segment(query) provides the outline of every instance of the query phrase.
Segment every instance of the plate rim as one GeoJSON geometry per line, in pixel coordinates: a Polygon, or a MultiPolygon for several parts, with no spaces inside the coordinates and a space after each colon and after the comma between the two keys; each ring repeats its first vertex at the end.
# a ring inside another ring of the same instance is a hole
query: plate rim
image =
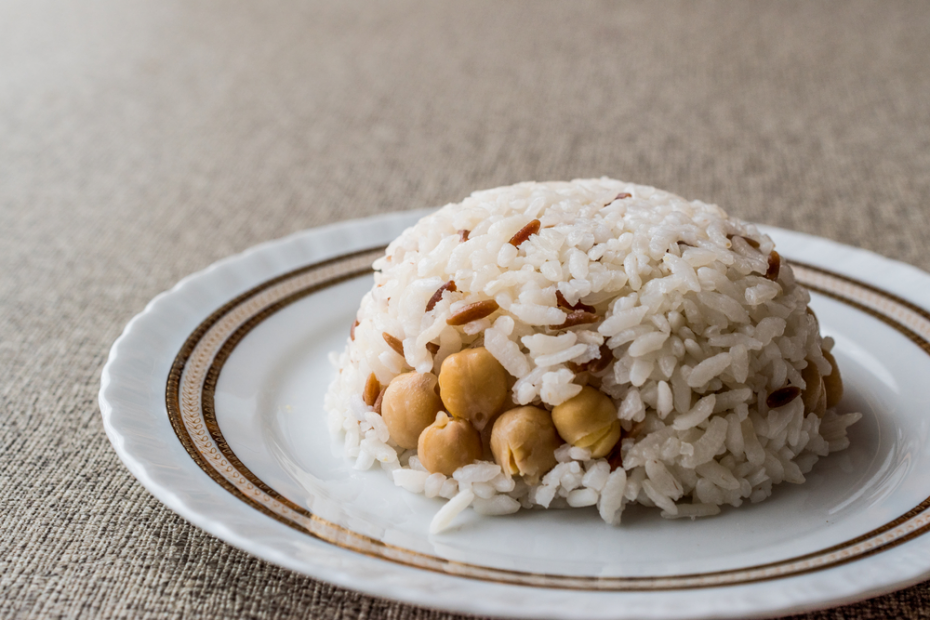
{"type": "MultiPolygon", "coordinates": [[[[175,298],[182,297],[184,291],[201,284],[222,271],[240,266],[262,254],[280,252],[287,247],[325,236],[330,236],[360,227],[373,231],[381,229],[383,223],[397,225],[407,222],[411,223],[433,209],[391,213],[369,218],[356,219],[298,232],[283,238],[262,243],[243,252],[223,259],[181,280],[171,289],[155,297],[144,310],[133,318],[113,345],[102,374],[99,400],[107,435],[121,459],[130,471],[157,499],[191,523],[246,552],[290,569],[349,588],[429,607],[436,607],[436,601],[392,588],[366,587],[350,576],[328,573],[323,575],[308,571],[306,566],[272,553],[264,553],[253,546],[232,536],[207,518],[206,522],[179,497],[153,479],[145,464],[126,450],[125,435],[114,421],[115,405],[119,400],[113,393],[121,360],[128,352],[124,350],[132,341],[134,333],[157,319],[159,312],[175,298]]],[[[840,604],[894,590],[923,580],[930,572],[930,566],[924,566],[922,572],[908,579],[895,581],[877,589],[861,589],[854,593],[822,600],[813,600],[780,607],[753,610],[749,615],[762,615],[817,608],[825,604],[840,604]]],[[[797,243],[817,243],[837,246],[844,252],[851,252],[861,260],[889,264],[913,278],[929,280],[927,274],[913,267],[867,251],[801,233],[760,226],[763,231],[778,237],[781,251],[784,238],[793,237],[797,243]]],[[[510,610],[492,609],[476,605],[469,609],[443,607],[452,611],[471,613],[514,613],[510,610]]],[[[926,299],[920,301],[882,287],[882,292],[889,292],[925,312],[926,299]]],[[[219,309],[236,295],[230,295],[214,304],[219,309]]],[[[182,342],[186,340],[192,330],[180,330],[182,342]]],[[[653,617],[680,617],[675,615],[649,615],[653,617]]],[[[875,287],[875,283],[866,279],[865,284],[875,287]]],[[[551,617],[568,617],[562,613],[551,617]]],[[[281,265],[270,265],[272,271],[281,265]]],[[[703,591],[710,591],[718,588],[708,588],[703,591]]],[[[617,595],[631,593],[610,593],[617,595]]]]}
{"type": "MultiPolygon", "coordinates": [[[[930,496],[903,514],[865,533],[827,547],[776,561],[722,570],[671,575],[643,575],[624,577],[573,576],[489,567],[418,552],[382,542],[311,513],[292,499],[274,489],[246,466],[226,440],[216,416],[215,394],[222,369],[242,340],[256,327],[279,311],[307,296],[320,293],[331,286],[371,274],[371,269],[354,264],[358,258],[372,260],[385,249],[379,246],[302,267],[257,285],[224,305],[204,321],[190,334],[173,362],[166,389],[168,413],[174,431],[193,460],[215,481],[241,500],[293,528],[349,550],[424,570],[438,570],[429,564],[439,565],[446,574],[470,575],[477,579],[511,584],[588,591],[626,591],[641,590],[662,591],[730,585],[778,579],[791,575],[822,570],[835,565],[858,560],[862,555],[884,552],[930,530],[930,522],[917,530],[856,555],[839,553],[894,529],[927,510],[930,505],[930,496]],[[237,324],[225,331],[222,339],[211,338],[217,343],[208,365],[193,362],[192,357],[201,342],[208,341],[211,330],[249,300],[288,282],[296,281],[309,274],[349,264],[346,270],[284,292],[244,315],[237,324]],[[210,463],[212,448],[197,450],[196,430],[208,434],[221,454],[220,465],[229,465],[248,482],[246,489],[256,488],[281,507],[276,511],[268,507],[269,502],[251,497],[210,463]],[[190,365],[207,373],[189,389],[200,393],[199,405],[185,415],[182,394],[190,379],[182,382],[183,371],[190,365]],[[194,429],[185,426],[185,418],[204,418],[194,429]],[[726,578],[751,572],[757,575],[730,582],[726,578]],[[792,572],[778,574],[771,571],[798,564],[792,572]],[[808,563],[825,556],[834,558],[812,566],[808,563]]],[[[884,314],[832,290],[807,282],[807,288],[882,321],[909,339],[930,356],[930,343],[888,314],[884,314]]],[[[810,265],[788,261],[794,267],[868,291],[917,313],[924,320],[930,323],[930,313],[867,284],[810,265]]]]}

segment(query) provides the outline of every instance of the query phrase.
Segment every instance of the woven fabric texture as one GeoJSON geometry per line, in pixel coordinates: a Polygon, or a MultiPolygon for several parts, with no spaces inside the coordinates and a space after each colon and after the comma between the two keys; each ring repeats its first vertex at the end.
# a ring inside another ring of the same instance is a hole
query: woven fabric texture
{"type": "MultiPolygon", "coordinates": [[[[257,560],[192,527],[149,495],[122,466],[104,434],[95,397],[109,346],[148,300],[186,275],[254,244],[341,219],[457,201],[473,190],[517,182],[606,175],[660,187],[718,204],[743,218],[823,236],[930,269],[930,61],[930,4],[923,2],[512,2],[121,0],[75,1],[7,0],[0,10],[0,617],[444,619],[455,617],[335,588],[257,560]]],[[[930,583],[803,618],[930,618],[930,583]]]]}

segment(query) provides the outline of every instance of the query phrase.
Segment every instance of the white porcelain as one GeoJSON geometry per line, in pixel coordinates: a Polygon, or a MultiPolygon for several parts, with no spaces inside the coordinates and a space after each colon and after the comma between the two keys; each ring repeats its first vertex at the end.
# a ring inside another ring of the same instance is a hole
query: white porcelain
{"type": "Polygon", "coordinates": [[[127,468],[164,504],[200,528],[260,558],[345,587],[426,606],[476,614],[540,618],[676,618],[763,617],[837,605],[907,586],[930,576],[930,315],[930,274],[852,247],[788,231],[767,228],[783,257],[811,266],[795,268],[799,278],[819,290],[812,303],[825,333],[833,337],[847,389],[841,409],[862,411],[865,418],[851,429],[852,448],[820,461],[803,486],[781,485],[769,500],[698,521],[665,521],[652,510],[629,509],[620,528],[604,525],[593,510],[526,512],[496,519],[463,512],[452,531],[427,536],[427,524],[442,503],[402,491],[379,469],[357,472],[327,431],[321,396],[333,375],[327,353],[343,348],[360,296],[370,287],[371,252],[348,259],[335,258],[384,245],[426,212],[406,212],[341,223],[261,245],[189,277],[152,301],[115,342],[103,373],[100,402],[107,434],[127,468]],[[356,272],[364,273],[334,285],[329,280],[356,272]],[[336,257],[323,267],[294,271],[336,257]]]}

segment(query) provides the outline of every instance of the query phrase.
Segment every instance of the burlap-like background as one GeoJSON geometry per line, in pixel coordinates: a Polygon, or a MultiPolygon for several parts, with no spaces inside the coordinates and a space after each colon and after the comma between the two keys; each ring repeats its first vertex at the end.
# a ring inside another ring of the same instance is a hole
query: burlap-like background
{"type": "MultiPolygon", "coordinates": [[[[340,219],[456,201],[472,190],[520,181],[611,175],[719,203],[735,215],[855,244],[930,270],[926,241],[930,232],[930,5],[922,2],[818,3],[409,2],[157,0],[44,1],[8,0],[0,4],[0,611],[3,617],[246,618],[450,618],[444,614],[379,600],[319,583],[252,558],[197,530],[159,504],[122,467],[103,432],[95,397],[108,347],[145,302],[189,273],[264,240],[340,219]]],[[[926,583],[895,594],[809,616],[815,618],[930,618],[930,586],[926,583]]]]}

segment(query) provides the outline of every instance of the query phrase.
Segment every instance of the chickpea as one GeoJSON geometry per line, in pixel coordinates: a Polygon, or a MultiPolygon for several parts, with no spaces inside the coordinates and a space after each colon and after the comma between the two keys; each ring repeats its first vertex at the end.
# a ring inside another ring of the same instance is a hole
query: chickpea
{"type": "Polygon", "coordinates": [[[803,369],[801,374],[806,386],[802,394],[804,405],[804,409],[806,413],[813,412],[822,417],[826,408],[826,393],[823,380],[818,368],[812,361],[808,360],[808,365],[803,369]]]}
{"type": "Polygon", "coordinates": [[[437,412],[443,409],[442,402],[437,393],[437,377],[431,373],[422,374],[410,372],[399,375],[392,380],[385,391],[381,405],[381,414],[392,438],[401,448],[409,449],[417,447],[418,438],[424,429],[435,420],[437,412]]]}
{"type": "Polygon", "coordinates": [[[607,456],[618,442],[622,434],[622,430],[619,419],[613,422],[599,433],[593,433],[586,438],[578,443],[578,447],[587,448],[591,451],[592,458],[601,458],[607,456]]]}
{"type": "Polygon", "coordinates": [[[550,415],[546,410],[530,406],[526,406],[509,410],[500,416],[494,423],[491,434],[490,447],[495,460],[508,476],[522,475],[528,484],[535,484],[540,477],[556,465],[555,450],[563,443],[557,432],[550,415]]]}
{"type": "Polygon", "coordinates": [[[472,463],[482,457],[482,447],[479,433],[468,421],[441,415],[420,434],[417,446],[419,460],[427,470],[433,473],[441,473],[450,477],[458,468],[472,463]]]}
{"type": "Polygon", "coordinates": [[[501,364],[484,347],[463,350],[449,356],[443,361],[439,376],[440,394],[447,411],[455,417],[469,420],[480,432],[504,405],[509,395],[508,374],[501,364]]]}
{"type": "Polygon", "coordinates": [[[591,449],[593,459],[607,455],[619,439],[621,433],[620,422],[617,416],[617,408],[610,398],[595,388],[585,386],[579,394],[553,408],[552,418],[556,428],[561,436],[574,446],[591,449]]]}
{"type": "Polygon", "coordinates": [[[826,395],[826,407],[831,408],[838,404],[842,397],[844,389],[843,384],[837,363],[831,352],[823,350],[823,355],[831,365],[833,369],[831,373],[823,377],[826,395]]]}

